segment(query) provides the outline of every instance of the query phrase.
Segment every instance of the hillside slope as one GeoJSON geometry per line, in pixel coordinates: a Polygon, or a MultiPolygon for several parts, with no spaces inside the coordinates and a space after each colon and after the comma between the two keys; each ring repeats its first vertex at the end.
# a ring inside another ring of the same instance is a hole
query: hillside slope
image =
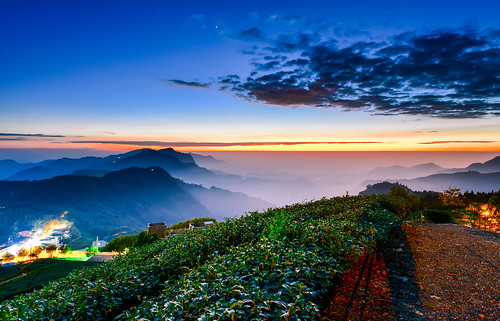
{"type": "Polygon", "coordinates": [[[70,175],[60,176],[45,180],[29,182],[0,182],[0,223],[11,228],[2,230],[0,236],[5,239],[20,230],[32,230],[34,221],[56,217],[61,213],[67,211],[66,219],[74,223],[75,227],[85,235],[99,235],[103,236],[111,234],[121,227],[127,227],[136,231],[144,230],[149,222],[163,221],[170,224],[196,217],[210,216],[221,220],[224,216],[242,215],[244,211],[263,209],[271,205],[261,200],[226,191],[220,196],[221,192],[187,184],[173,177],[161,168],[138,168],[134,167],[109,173],[102,177],[95,177],[70,175]],[[232,206],[220,206],[222,201],[232,206]]]}
{"type": "Polygon", "coordinates": [[[229,220],[168,238],[145,247],[134,248],[124,256],[119,256],[94,268],[78,271],[35,292],[0,303],[0,319],[50,319],[57,318],[102,320],[177,319],[197,320],[208,317],[212,320],[255,319],[316,319],[321,312],[320,304],[335,278],[344,271],[357,254],[374,249],[377,243],[387,238],[389,232],[398,222],[394,214],[383,209],[380,197],[341,197],[302,204],[298,204],[229,220]]]}

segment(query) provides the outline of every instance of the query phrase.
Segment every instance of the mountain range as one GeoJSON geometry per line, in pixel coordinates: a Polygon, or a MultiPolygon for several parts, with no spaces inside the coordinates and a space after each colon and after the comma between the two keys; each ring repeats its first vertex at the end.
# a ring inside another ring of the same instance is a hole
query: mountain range
{"type": "Polygon", "coordinates": [[[173,177],[160,167],[140,168],[136,166],[107,173],[101,177],[69,175],[57,176],[49,179],[30,181],[0,181],[0,223],[7,228],[0,231],[0,237],[4,239],[12,236],[22,230],[31,230],[37,220],[58,218],[59,214],[66,211],[65,220],[71,221],[83,238],[93,238],[97,235],[107,236],[122,230],[137,231],[145,230],[149,222],[164,222],[168,225],[196,217],[213,217],[219,220],[229,216],[238,216],[247,211],[260,210],[271,206],[271,204],[259,199],[213,187],[208,189],[199,185],[189,184],[173,177]]]}
{"type": "Polygon", "coordinates": [[[54,160],[48,160],[34,164],[19,164],[11,161],[2,168],[3,179],[8,180],[37,180],[51,178],[57,176],[71,174],[77,171],[89,170],[100,171],[104,173],[132,167],[148,167],[157,166],[162,168],[174,175],[186,172],[192,172],[198,175],[209,172],[201,167],[197,166],[192,156],[188,154],[178,152],[170,148],[159,150],[145,149],[135,150],[127,153],[105,157],[86,157],[74,159],[65,158],[54,160]]]}
{"type": "Polygon", "coordinates": [[[446,169],[432,163],[424,164],[411,167],[406,167],[398,166],[382,168],[377,168],[368,173],[372,180],[367,180],[362,183],[363,186],[371,185],[385,181],[403,184],[416,191],[442,191],[450,187],[459,188],[463,191],[486,192],[496,191],[500,189],[500,156],[499,156],[483,163],[474,163],[464,168],[460,168],[446,169]]]}
{"type": "Polygon", "coordinates": [[[421,164],[414,166],[409,167],[401,166],[382,167],[378,167],[372,170],[367,174],[367,178],[374,179],[386,179],[409,178],[415,178],[434,174],[442,172],[446,170],[440,166],[433,163],[427,163],[425,164],[421,164]]]}
{"type": "Polygon", "coordinates": [[[198,165],[197,161],[206,164],[218,164],[222,162],[210,156],[177,152],[171,148],[158,150],[141,149],[122,154],[105,157],[85,157],[77,159],[64,158],[55,160],[47,160],[39,163],[21,164],[6,160],[0,171],[0,179],[21,181],[22,180],[37,180],[46,179],[62,175],[102,176],[110,172],[135,166],[144,168],[151,167],[160,167],[173,176],[189,183],[200,184],[208,188],[214,186],[236,192],[246,193],[250,196],[260,198],[276,205],[283,205],[314,198],[317,192],[315,185],[303,177],[296,177],[292,179],[271,177],[247,177],[243,175],[230,174],[222,171],[212,171],[198,165]]]}
{"type": "Polygon", "coordinates": [[[208,216],[220,219],[274,206],[276,200],[282,204],[294,203],[297,199],[304,200],[312,197],[315,186],[304,178],[284,179],[247,177],[218,171],[211,171],[198,165],[195,159],[206,164],[218,164],[222,162],[210,156],[182,153],[169,148],[161,150],[145,149],[104,157],[65,158],[22,164],[9,160],[1,161],[0,174],[3,179],[0,183],[0,223],[9,228],[0,231],[0,241],[13,236],[19,231],[32,229],[36,222],[57,217],[60,213],[68,211],[67,217],[83,237],[114,234],[119,230],[144,231],[148,222],[163,221],[169,224],[196,217],[208,216]]]}

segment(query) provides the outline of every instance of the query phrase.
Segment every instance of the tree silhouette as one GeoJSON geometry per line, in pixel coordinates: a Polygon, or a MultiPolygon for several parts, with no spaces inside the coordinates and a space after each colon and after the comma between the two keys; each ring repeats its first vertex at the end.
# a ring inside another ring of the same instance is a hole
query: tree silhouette
{"type": "Polygon", "coordinates": [[[59,252],[64,255],[67,253],[71,252],[72,250],[73,249],[69,246],[65,244],[63,245],[59,248],[59,252]]]}
{"type": "Polygon", "coordinates": [[[442,194],[438,194],[443,204],[444,205],[449,206],[451,211],[451,206],[456,208],[465,206],[465,200],[461,193],[459,188],[457,188],[449,187],[449,188],[445,190],[442,194]]]}
{"type": "Polygon", "coordinates": [[[2,260],[6,262],[10,262],[10,261],[14,260],[15,257],[16,256],[8,252],[3,255],[2,260]]]}
{"type": "Polygon", "coordinates": [[[53,244],[46,246],[46,252],[50,255],[48,256],[52,257],[54,253],[57,249],[57,246],[53,244]]]}
{"type": "Polygon", "coordinates": [[[26,249],[25,248],[21,248],[18,252],[17,255],[18,257],[23,259],[27,256],[29,255],[29,251],[26,249]]]}
{"type": "Polygon", "coordinates": [[[488,201],[488,206],[487,204],[488,209],[492,216],[495,216],[493,217],[500,215],[500,201],[497,196],[491,196],[488,201]]]}
{"type": "Polygon", "coordinates": [[[44,250],[43,247],[39,246],[36,246],[31,249],[29,256],[32,258],[38,259],[38,257],[43,251],[44,250]]]}

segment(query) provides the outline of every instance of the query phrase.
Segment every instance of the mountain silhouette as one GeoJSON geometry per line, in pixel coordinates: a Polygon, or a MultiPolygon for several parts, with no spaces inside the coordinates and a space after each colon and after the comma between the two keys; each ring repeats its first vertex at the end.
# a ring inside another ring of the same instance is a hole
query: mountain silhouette
{"type": "Polygon", "coordinates": [[[448,174],[437,174],[409,180],[399,180],[400,183],[406,185],[412,189],[421,191],[424,190],[441,192],[450,187],[461,189],[462,192],[468,191],[481,192],[488,192],[500,190],[500,172],[490,173],[482,173],[474,171],[468,171],[466,172],[460,172],[448,174]]]}
{"type": "Polygon", "coordinates": [[[93,171],[113,171],[133,167],[160,167],[172,174],[186,174],[186,172],[193,172],[192,175],[198,174],[206,174],[208,171],[197,166],[192,156],[188,154],[178,152],[170,148],[157,151],[150,149],[141,149],[122,154],[107,156],[109,157],[86,157],[75,159],[65,158],[54,160],[47,160],[33,165],[29,168],[25,168],[14,174],[6,178],[9,180],[38,180],[51,178],[57,176],[72,174],[76,172],[88,171],[89,174],[93,171]]]}
{"type": "Polygon", "coordinates": [[[408,167],[400,166],[382,167],[378,167],[372,170],[368,173],[368,177],[372,179],[384,179],[415,178],[429,175],[439,173],[445,169],[433,163],[427,163],[425,164],[421,164],[414,166],[408,167]]]}
{"type": "Polygon", "coordinates": [[[107,173],[132,167],[146,168],[151,167],[160,167],[176,178],[188,183],[200,184],[208,188],[212,186],[236,192],[244,193],[251,196],[266,200],[275,204],[289,204],[314,198],[317,193],[317,187],[311,182],[303,178],[285,179],[254,177],[247,177],[240,175],[231,174],[220,171],[212,171],[200,166],[196,163],[195,158],[203,162],[224,164],[212,157],[178,152],[171,148],[158,150],[148,149],[140,149],[125,153],[106,157],[87,157],[76,159],[65,158],[56,160],[48,160],[35,164],[30,168],[21,171],[7,178],[9,180],[26,180],[30,181],[47,179],[64,175],[92,176],[101,177],[107,173]]]}
{"type": "Polygon", "coordinates": [[[393,186],[400,186],[408,192],[410,193],[414,192],[407,187],[407,186],[399,184],[400,183],[393,183],[385,181],[384,182],[378,183],[371,185],[367,185],[366,189],[358,193],[360,194],[357,194],[361,196],[368,195],[374,195],[385,194],[389,192],[393,186]]]}
{"type": "Polygon", "coordinates": [[[30,163],[19,163],[13,160],[0,160],[0,179],[4,179],[15,174],[16,173],[22,171],[31,167],[35,166],[34,164],[30,163]]]}
{"type": "MultiPolygon", "coordinates": [[[[468,171],[464,172],[436,174],[412,179],[385,180],[391,183],[397,183],[405,185],[415,191],[430,191],[441,192],[451,187],[458,188],[463,192],[467,191],[484,192],[498,191],[500,188],[500,172],[488,173],[482,173],[474,171],[468,171]]],[[[364,186],[376,186],[381,181],[369,180],[363,183],[364,186]]]]}
{"type": "Polygon", "coordinates": [[[465,168],[468,171],[476,171],[482,173],[500,172],[500,156],[499,156],[483,163],[474,163],[465,168]]]}
{"type": "Polygon", "coordinates": [[[137,231],[145,230],[148,222],[165,221],[168,225],[196,217],[210,216],[220,220],[224,217],[241,215],[245,211],[266,209],[270,204],[258,199],[251,198],[243,194],[215,189],[207,189],[198,185],[187,184],[173,177],[160,167],[141,168],[133,167],[108,173],[102,177],[67,175],[36,181],[0,181],[0,223],[11,228],[0,231],[0,237],[4,239],[13,236],[13,232],[20,230],[31,230],[34,222],[42,219],[55,218],[60,212],[69,211],[65,218],[73,222],[75,226],[84,237],[106,236],[122,226],[137,231]]]}
{"type": "Polygon", "coordinates": [[[22,170],[19,172],[13,175],[8,178],[10,180],[15,180],[19,181],[26,180],[40,180],[57,176],[59,175],[59,173],[41,165],[38,165],[33,167],[22,170]]]}

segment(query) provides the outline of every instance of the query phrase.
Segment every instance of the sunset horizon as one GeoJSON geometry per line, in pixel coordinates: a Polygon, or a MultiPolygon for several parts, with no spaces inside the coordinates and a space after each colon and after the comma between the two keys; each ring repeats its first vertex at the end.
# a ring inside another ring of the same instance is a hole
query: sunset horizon
{"type": "Polygon", "coordinates": [[[458,1],[453,6],[441,1],[408,2],[362,1],[357,4],[313,1],[306,7],[297,2],[288,3],[261,1],[235,4],[228,2],[177,4],[153,1],[145,5],[134,1],[124,4],[117,1],[76,3],[57,1],[48,4],[28,0],[29,7],[13,1],[0,4],[1,39],[5,49],[0,52],[0,150],[44,148],[90,149],[120,151],[142,148],[172,148],[185,152],[250,151],[401,151],[500,152],[500,116],[499,71],[500,31],[495,13],[500,10],[498,3],[458,1]]]}

